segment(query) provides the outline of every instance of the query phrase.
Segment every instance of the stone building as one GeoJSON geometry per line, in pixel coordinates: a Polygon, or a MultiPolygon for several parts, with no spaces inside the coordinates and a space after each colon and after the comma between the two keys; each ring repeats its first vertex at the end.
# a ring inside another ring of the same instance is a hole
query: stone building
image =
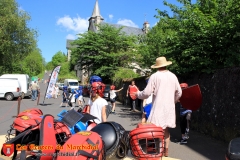
{"type": "MultiPolygon", "coordinates": [[[[104,22],[104,18],[101,16],[99,7],[98,0],[96,0],[95,5],[93,10],[92,15],[89,19],[89,24],[88,31],[92,31],[96,32],[98,29],[97,25],[102,24],[107,24],[113,26],[117,28],[123,27],[121,31],[125,32],[128,35],[132,35],[141,36],[147,33],[150,28],[150,24],[146,21],[145,23],[144,21],[143,27],[142,29],[134,27],[120,25],[118,24],[110,24],[106,22],[104,22]]],[[[87,78],[89,73],[87,71],[81,70],[80,70],[78,65],[76,65],[75,68],[76,74],[82,82],[87,78]]],[[[71,45],[71,42],[75,41],[73,40],[67,40],[67,44],[66,45],[68,61],[70,61],[71,55],[71,48],[76,47],[71,45]]],[[[131,66],[135,68],[134,71],[142,75],[144,75],[146,70],[140,68],[138,64],[134,63],[131,64],[131,66]]]]}

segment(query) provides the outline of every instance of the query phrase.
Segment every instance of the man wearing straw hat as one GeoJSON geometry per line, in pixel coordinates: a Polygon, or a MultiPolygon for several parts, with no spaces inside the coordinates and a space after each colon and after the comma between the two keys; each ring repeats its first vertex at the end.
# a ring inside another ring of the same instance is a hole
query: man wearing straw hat
{"type": "Polygon", "coordinates": [[[168,156],[168,148],[170,140],[170,134],[168,128],[175,128],[176,126],[175,104],[180,98],[182,94],[182,91],[178,80],[175,74],[166,69],[166,66],[170,65],[173,63],[171,61],[167,61],[165,57],[160,57],[156,59],[156,64],[152,65],[151,68],[154,68],[158,69],[156,73],[152,74],[145,89],[142,92],[138,91],[136,94],[139,99],[144,99],[148,98],[153,93],[152,108],[150,114],[147,121],[152,123],[163,128],[164,129],[165,141],[165,149],[164,156],[168,156]]]}

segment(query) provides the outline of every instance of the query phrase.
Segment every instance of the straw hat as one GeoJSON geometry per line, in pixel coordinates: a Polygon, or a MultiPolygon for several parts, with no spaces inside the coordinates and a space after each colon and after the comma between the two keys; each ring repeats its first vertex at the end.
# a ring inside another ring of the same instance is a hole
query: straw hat
{"type": "Polygon", "coordinates": [[[151,68],[159,68],[167,66],[172,64],[172,62],[171,61],[167,61],[165,57],[158,57],[156,60],[156,64],[152,65],[151,68]]]}

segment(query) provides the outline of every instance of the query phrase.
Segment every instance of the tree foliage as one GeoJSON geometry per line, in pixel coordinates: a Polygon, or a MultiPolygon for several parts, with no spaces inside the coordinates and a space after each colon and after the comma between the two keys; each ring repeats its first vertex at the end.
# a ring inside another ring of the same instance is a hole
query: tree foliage
{"type": "Polygon", "coordinates": [[[16,62],[21,61],[28,55],[36,48],[36,33],[37,32],[32,29],[28,28],[27,23],[30,19],[30,17],[26,12],[22,10],[18,10],[18,6],[15,0],[1,0],[0,3],[0,38],[1,41],[0,46],[0,66],[1,72],[16,72],[16,70],[14,70],[14,66],[16,62]]]}
{"type": "Polygon", "coordinates": [[[79,68],[89,71],[93,74],[99,75],[105,79],[112,79],[112,78],[119,67],[128,67],[128,64],[135,61],[136,53],[135,54],[136,44],[137,40],[135,36],[128,36],[120,30],[123,28],[116,28],[112,26],[108,25],[99,25],[99,31],[97,32],[88,31],[87,33],[79,34],[79,38],[72,43],[78,47],[72,49],[71,60],[71,64],[74,65],[79,64],[79,68]]]}
{"type": "Polygon", "coordinates": [[[20,62],[19,61],[18,66],[22,68],[20,68],[22,73],[27,74],[33,76],[35,76],[43,72],[44,72],[45,68],[44,63],[45,63],[40,50],[38,49],[37,49],[35,50],[28,55],[23,61],[24,62],[20,62]]]}
{"type": "Polygon", "coordinates": [[[52,61],[51,62],[53,66],[58,66],[56,65],[62,64],[62,63],[67,61],[67,58],[65,54],[64,56],[64,53],[60,51],[59,51],[52,57],[52,61]]]}
{"type": "Polygon", "coordinates": [[[123,68],[119,67],[118,69],[114,74],[113,79],[112,77],[113,84],[117,85],[118,84],[120,83],[122,79],[135,78],[140,76],[131,69],[125,68],[123,68]]]}
{"type": "Polygon", "coordinates": [[[174,65],[171,66],[174,71],[178,73],[206,72],[208,73],[214,71],[215,69],[239,65],[240,59],[239,53],[240,45],[240,1],[236,0],[230,0],[226,1],[218,0],[197,0],[196,4],[191,4],[191,1],[187,0],[177,0],[183,5],[179,7],[164,1],[164,4],[170,8],[174,16],[170,16],[166,11],[157,10],[158,14],[156,16],[159,20],[156,26],[152,28],[152,29],[146,37],[139,50],[139,52],[144,60],[142,64],[144,66],[150,66],[158,56],[164,56],[174,61],[174,65]]]}
{"type": "Polygon", "coordinates": [[[67,57],[63,52],[59,51],[58,52],[54,54],[51,61],[46,64],[46,69],[51,71],[52,70],[57,66],[60,65],[61,67],[58,79],[60,80],[58,81],[62,81],[63,79],[72,78],[76,78],[75,74],[74,72],[70,70],[70,62],[67,61],[67,57]]]}

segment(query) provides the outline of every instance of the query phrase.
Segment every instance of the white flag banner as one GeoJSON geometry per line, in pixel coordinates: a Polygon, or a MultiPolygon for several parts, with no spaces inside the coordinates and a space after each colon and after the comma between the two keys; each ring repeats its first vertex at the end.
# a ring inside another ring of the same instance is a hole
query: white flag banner
{"type": "Polygon", "coordinates": [[[59,66],[55,67],[55,68],[52,72],[50,77],[48,86],[46,92],[45,97],[47,98],[51,98],[54,91],[55,85],[57,81],[58,77],[58,75],[60,71],[61,66],[59,66]]]}

